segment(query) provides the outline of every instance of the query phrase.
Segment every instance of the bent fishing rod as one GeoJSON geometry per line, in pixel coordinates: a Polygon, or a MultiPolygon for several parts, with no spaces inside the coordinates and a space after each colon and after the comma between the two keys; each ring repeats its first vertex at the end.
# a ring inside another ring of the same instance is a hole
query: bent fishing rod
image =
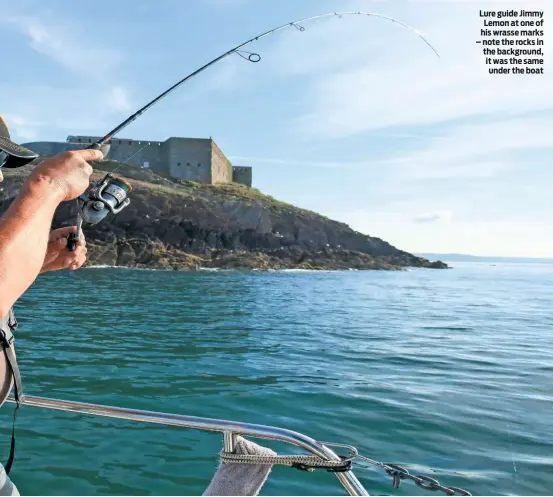
{"type": "Polygon", "coordinates": [[[294,27],[300,31],[305,31],[305,28],[300,24],[312,20],[334,16],[341,18],[345,15],[356,15],[377,17],[385,19],[395,23],[411,31],[419,36],[434,52],[439,58],[439,54],[420,32],[409,26],[393,18],[379,14],[374,13],[356,12],[335,12],[299,19],[282,25],[267,31],[248,40],[215,58],[182,79],[160,94],[109,132],[100,140],[88,148],[100,149],[101,146],[110,141],[113,136],[125,128],[134,121],[147,110],[184,83],[213,65],[232,54],[236,53],[250,62],[256,63],[261,60],[261,56],[257,53],[242,51],[241,49],[246,46],[265,37],[284,29],[294,27]]]}
{"type": "MultiPolygon", "coordinates": [[[[101,150],[105,158],[108,154],[111,139],[139,117],[147,110],[189,80],[223,59],[235,53],[250,62],[256,63],[262,59],[259,53],[241,50],[246,46],[274,33],[292,27],[301,31],[305,31],[304,23],[328,17],[359,16],[377,17],[390,21],[412,32],[422,39],[439,58],[439,53],[420,32],[402,22],[391,17],[375,13],[356,11],[358,12],[335,12],[303,18],[283,24],[251,38],[213,59],[198,69],[189,74],[160,94],[122,122],[100,139],[87,148],[101,150]]],[[[117,214],[131,202],[126,196],[133,190],[126,181],[116,178],[112,175],[118,167],[111,174],[107,174],[103,179],[78,198],[77,233],[70,234],[68,238],[68,247],[70,251],[74,250],[79,239],[83,221],[89,224],[95,224],[101,221],[109,213],[117,214]]]]}

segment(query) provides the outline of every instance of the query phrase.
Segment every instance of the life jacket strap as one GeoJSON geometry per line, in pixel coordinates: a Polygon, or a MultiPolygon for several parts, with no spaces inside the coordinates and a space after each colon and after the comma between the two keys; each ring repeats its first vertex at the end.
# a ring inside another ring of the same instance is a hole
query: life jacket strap
{"type": "Polygon", "coordinates": [[[13,347],[15,342],[13,332],[17,327],[17,321],[11,308],[8,318],[0,323],[0,344],[2,346],[6,360],[14,380],[14,394],[16,405],[13,416],[12,431],[12,436],[8,460],[4,467],[6,474],[9,474],[15,458],[15,447],[16,443],[15,434],[15,425],[19,408],[24,399],[21,377],[13,347]]]}

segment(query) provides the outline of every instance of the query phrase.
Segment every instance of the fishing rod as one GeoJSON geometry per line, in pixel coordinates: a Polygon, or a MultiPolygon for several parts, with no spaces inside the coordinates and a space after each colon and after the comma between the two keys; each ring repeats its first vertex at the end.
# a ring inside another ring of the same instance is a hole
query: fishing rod
{"type": "MultiPolygon", "coordinates": [[[[260,54],[241,50],[246,46],[274,33],[292,27],[303,32],[306,28],[301,24],[314,20],[328,17],[363,16],[382,18],[409,30],[421,38],[439,58],[439,53],[420,32],[402,22],[391,17],[375,13],[354,11],[350,12],[335,12],[303,18],[283,24],[253,37],[220,55],[186,76],[153,99],[110,131],[99,140],[86,148],[101,150],[105,158],[109,154],[109,143],[112,138],[143,114],[147,110],[189,80],[223,59],[235,53],[251,63],[258,63],[261,59],[260,54]]],[[[77,199],[78,212],[77,219],[77,233],[70,234],[68,238],[68,247],[70,251],[74,250],[80,237],[82,222],[84,221],[90,224],[95,224],[99,222],[110,212],[116,214],[128,205],[130,201],[126,195],[132,191],[131,186],[125,181],[108,174],[99,182],[77,199]]]]}
{"type": "Polygon", "coordinates": [[[88,148],[100,149],[101,146],[106,143],[116,134],[125,128],[147,110],[184,83],[216,63],[234,53],[236,53],[250,62],[256,63],[261,60],[261,56],[257,53],[241,51],[240,49],[271,34],[287,28],[294,27],[300,31],[305,31],[305,29],[300,23],[322,18],[334,16],[341,18],[346,15],[356,15],[377,17],[385,19],[395,23],[411,31],[419,36],[434,52],[439,58],[439,54],[420,32],[409,26],[393,18],[379,14],[362,12],[336,12],[303,18],[290,22],[269,30],[246,41],[210,61],[195,71],[191,73],[160,94],[105,135],[105,136],[88,148]],[[248,54],[247,58],[242,54],[248,54]]]}

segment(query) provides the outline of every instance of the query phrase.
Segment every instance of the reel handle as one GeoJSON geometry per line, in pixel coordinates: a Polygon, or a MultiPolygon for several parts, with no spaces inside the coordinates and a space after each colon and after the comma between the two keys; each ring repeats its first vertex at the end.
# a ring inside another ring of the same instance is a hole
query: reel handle
{"type": "Polygon", "coordinates": [[[67,247],[70,252],[71,252],[75,251],[77,242],[78,242],[77,234],[73,233],[70,233],[68,237],[67,243],[67,247]]]}
{"type": "MultiPolygon", "coordinates": [[[[78,241],[79,241],[82,228],[82,222],[83,220],[80,211],[78,211],[76,224],[77,226],[77,233],[69,233],[67,241],[67,247],[70,253],[71,252],[75,251],[78,241]]],[[[77,198],[77,208],[80,209],[79,202],[77,198]]]]}

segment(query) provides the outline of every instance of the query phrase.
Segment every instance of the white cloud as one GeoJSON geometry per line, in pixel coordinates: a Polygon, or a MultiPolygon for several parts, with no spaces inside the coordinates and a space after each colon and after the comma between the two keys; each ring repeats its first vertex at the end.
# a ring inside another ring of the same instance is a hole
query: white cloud
{"type": "Polygon", "coordinates": [[[6,11],[0,19],[0,26],[23,35],[28,41],[29,48],[57,65],[55,72],[44,71],[36,82],[15,84],[0,83],[0,101],[3,112],[8,118],[16,140],[23,141],[50,139],[64,140],[67,132],[76,133],[101,132],[103,128],[112,127],[112,123],[120,115],[131,111],[133,107],[128,90],[122,85],[115,82],[115,75],[122,60],[122,53],[116,49],[105,48],[87,32],[87,25],[65,20],[60,16],[53,17],[51,12],[44,11],[39,14],[28,15],[6,11]],[[68,84],[59,77],[60,67],[70,73],[68,84]],[[56,83],[49,83],[49,74],[56,83]]]}
{"type": "Polygon", "coordinates": [[[390,165],[395,168],[398,178],[403,180],[441,178],[484,178],[494,176],[511,163],[510,153],[537,148],[553,148],[552,132],[553,128],[553,116],[543,117],[513,118],[506,120],[458,126],[449,129],[444,138],[437,140],[430,140],[419,150],[398,155],[390,159],[390,165]]]}
{"type": "Polygon", "coordinates": [[[100,134],[106,132],[130,111],[125,91],[110,86],[106,89],[102,86],[84,89],[79,87],[69,89],[61,87],[23,85],[17,86],[0,83],[0,106],[16,141],[22,142],[36,140],[64,140],[68,134],[100,134]],[[83,104],[83,93],[86,93],[86,100],[83,104]]]}
{"type": "Polygon", "coordinates": [[[22,140],[29,141],[35,140],[39,135],[38,130],[40,126],[44,125],[44,123],[30,121],[21,116],[8,113],[5,113],[4,117],[10,129],[10,135],[16,135],[22,139],[22,140]]]}
{"type": "MultiPolygon", "coordinates": [[[[353,36],[336,35],[337,26],[333,26],[300,43],[299,36],[283,38],[274,57],[281,56],[283,72],[310,70],[312,77],[305,95],[304,113],[296,122],[297,130],[317,138],[338,138],[373,130],[400,126],[431,125],[467,118],[495,116],[499,113],[512,114],[553,108],[553,95],[550,89],[553,82],[553,73],[547,72],[542,76],[510,75],[506,76],[490,75],[481,52],[482,46],[475,43],[480,35],[481,21],[473,7],[460,4],[445,6],[417,4],[403,8],[404,14],[398,17],[427,31],[432,42],[442,52],[439,60],[415,36],[380,26],[375,35],[372,29],[361,30],[357,24],[351,29],[341,26],[349,35],[353,30],[353,36]],[[293,42],[298,47],[294,55],[293,42]],[[308,69],[300,68],[304,63],[308,69]]],[[[544,37],[546,53],[552,52],[547,33],[544,37]]]]}
{"type": "Polygon", "coordinates": [[[240,60],[236,54],[231,54],[212,67],[208,68],[205,73],[184,83],[187,87],[183,94],[178,97],[182,103],[193,103],[203,98],[210,93],[224,93],[229,94],[235,91],[243,85],[247,78],[249,66],[255,64],[240,60]]]}
{"type": "Polygon", "coordinates": [[[535,222],[530,219],[525,223],[485,219],[481,220],[460,219],[447,223],[420,223],[406,218],[406,213],[359,210],[341,213],[329,213],[336,219],[347,223],[354,229],[367,234],[380,237],[397,247],[412,252],[434,252],[449,253],[453,252],[493,256],[550,257],[553,252],[553,220],[551,216],[547,222],[535,222]]]}
{"type": "Polygon", "coordinates": [[[446,210],[444,211],[438,211],[421,214],[413,217],[413,221],[419,223],[431,223],[439,221],[443,221],[448,222],[451,220],[452,215],[451,211],[446,210]]]}
{"type": "Polygon", "coordinates": [[[121,111],[128,112],[134,108],[129,100],[127,90],[119,86],[115,86],[110,89],[106,96],[106,105],[111,109],[115,111],[121,111]]]}
{"type": "Polygon", "coordinates": [[[520,76],[526,80],[503,79],[485,74],[481,63],[467,58],[454,64],[447,63],[438,69],[433,63],[419,61],[398,69],[389,67],[356,69],[343,73],[329,76],[316,82],[313,89],[309,112],[297,120],[296,127],[303,132],[323,138],[342,137],[371,130],[389,128],[397,126],[431,125],[465,118],[494,116],[501,112],[512,114],[553,109],[553,97],[550,91],[552,81],[550,77],[532,78],[520,76]]]}
{"type": "Polygon", "coordinates": [[[242,156],[234,155],[236,156],[229,156],[229,160],[233,162],[242,162],[245,164],[254,164],[257,166],[272,165],[301,167],[328,168],[350,169],[351,168],[366,168],[374,164],[374,161],[361,161],[357,162],[341,161],[328,161],[306,160],[288,159],[284,158],[268,157],[242,156]]]}
{"type": "Polygon", "coordinates": [[[118,63],[120,63],[122,54],[118,50],[101,48],[92,38],[87,44],[84,40],[82,25],[78,30],[73,24],[63,23],[59,19],[45,21],[34,16],[22,15],[9,15],[0,21],[14,27],[22,34],[28,38],[30,48],[72,71],[96,79],[104,79],[104,75],[114,70],[118,63]]]}
{"type": "Polygon", "coordinates": [[[398,153],[396,150],[390,150],[388,155],[378,159],[354,161],[332,161],[302,160],[272,157],[238,156],[229,157],[231,161],[238,161],[255,164],[256,166],[271,165],[368,170],[375,167],[386,166],[380,170],[380,180],[405,181],[435,179],[469,179],[494,177],[511,164],[510,153],[535,148],[553,148],[552,130],[553,126],[553,117],[540,117],[514,118],[448,127],[442,133],[440,137],[428,136],[420,141],[416,149],[398,153]]]}
{"type": "MultiPolygon", "coordinates": [[[[359,67],[359,61],[369,58],[373,60],[383,59],[388,48],[386,39],[380,36],[384,33],[393,33],[410,42],[416,39],[420,46],[425,46],[424,41],[420,40],[416,34],[388,20],[379,18],[377,13],[374,18],[363,15],[344,15],[342,20],[335,15],[299,23],[306,30],[302,31],[290,25],[275,33],[253,42],[242,49],[246,57],[249,51],[262,56],[259,64],[242,61],[235,53],[203,74],[201,83],[192,82],[187,91],[195,94],[183,97],[192,100],[208,92],[231,92],[244,88],[261,90],[277,78],[296,78],[299,84],[311,84],[314,76],[326,77],[334,71],[350,67],[359,67]]],[[[346,6],[337,10],[367,10],[357,8],[355,3],[351,2],[352,7],[346,6]]],[[[244,38],[252,37],[256,32],[254,27],[244,38]]],[[[307,86],[307,93],[311,93],[311,86],[307,86]]],[[[294,15],[285,20],[294,21],[294,15]]],[[[227,1],[221,0],[221,5],[225,5],[227,1]]],[[[275,27],[283,22],[275,22],[275,27]]]]}

